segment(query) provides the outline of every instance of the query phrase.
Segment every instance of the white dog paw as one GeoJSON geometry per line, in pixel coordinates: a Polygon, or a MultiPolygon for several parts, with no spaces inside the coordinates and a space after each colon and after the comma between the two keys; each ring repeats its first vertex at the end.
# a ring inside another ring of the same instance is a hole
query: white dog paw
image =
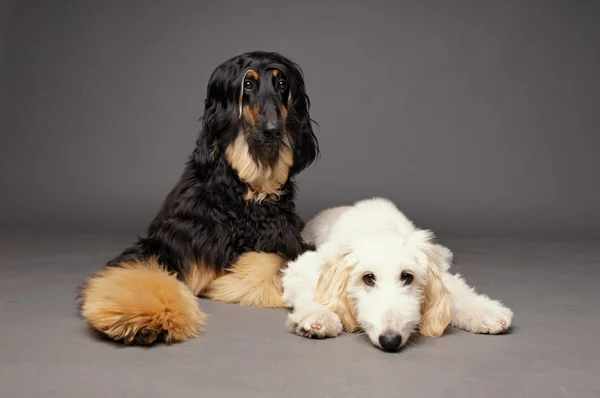
{"type": "Polygon", "coordinates": [[[300,336],[311,338],[322,338],[335,337],[342,333],[343,327],[339,316],[327,308],[325,307],[307,312],[303,311],[290,313],[286,324],[289,329],[300,336]]]}
{"type": "Polygon", "coordinates": [[[478,334],[500,334],[505,332],[510,328],[512,321],[513,311],[496,301],[487,301],[485,304],[473,307],[470,312],[464,315],[465,320],[464,325],[464,329],[470,332],[478,334]]]}

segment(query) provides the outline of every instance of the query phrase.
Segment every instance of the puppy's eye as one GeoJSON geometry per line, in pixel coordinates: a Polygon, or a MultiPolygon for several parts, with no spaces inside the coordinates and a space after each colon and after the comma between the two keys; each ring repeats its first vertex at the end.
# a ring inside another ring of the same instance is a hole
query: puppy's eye
{"type": "Polygon", "coordinates": [[[400,279],[404,282],[404,285],[410,285],[412,282],[414,278],[412,274],[406,272],[402,272],[400,279]]]}
{"type": "Polygon", "coordinates": [[[288,85],[287,81],[286,81],[283,79],[279,79],[277,84],[279,89],[282,90],[283,90],[287,89],[288,85]]]}
{"type": "Polygon", "coordinates": [[[375,285],[375,278],[374,274],[370,273],[363,275],[362,279],[363,281],[366,285],[371,287],[375,285]]]}
{"type": "Polygon", "coordinates": [[[244,82],[244,89],[247,91],[251,91],[254,87],[254,81],[250,79],[246,79],[244,82]]]}

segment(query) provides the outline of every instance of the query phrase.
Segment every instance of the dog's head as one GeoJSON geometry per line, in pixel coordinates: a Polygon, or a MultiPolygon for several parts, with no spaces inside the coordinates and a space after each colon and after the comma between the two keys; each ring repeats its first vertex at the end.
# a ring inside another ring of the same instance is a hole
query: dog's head
{"type": "Polygon", "coordinates": [[[425,230],[416,230],[406,236],[393,231],[376,232],[363,235],[338,250],[324,266],[317,288],[316,300],[334,310],[340,317],[346,331],[353,332],[364,330],[373,344],[386,351],[395,351],[405,345],[412,333],[418,328],[422,335],[433,337],[441,336],[454,315],[449,295],[441,279],[441,273],[448,269],[452,254],[448,249],[432,242],[432,234],[425,230]]]}
{"type": "Polygon", "coordinates": [[[256,193],[256,199],[275,193],[287,180],[313,163],[319,154],[318,142],[313,130],[309,112],[310,100],[306,92],[303,74],[298,65],[282,55],[272,52],[255,51],[239,55],[224,62],[215,69],[209,80],[203,117],[203,130],[198,141],[194,157],[196,162],[201,165],[207,164],[223,155],[243,181],[256,193]]]}

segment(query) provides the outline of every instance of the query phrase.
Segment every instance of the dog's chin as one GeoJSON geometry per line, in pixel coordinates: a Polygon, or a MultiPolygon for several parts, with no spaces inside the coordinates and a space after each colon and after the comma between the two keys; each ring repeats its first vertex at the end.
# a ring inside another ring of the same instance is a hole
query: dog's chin
{"type": "Polygon", "coordinates": [[[280,139],[275,139],[258,138],[252,139],[249,143],[249,147],[254,157],[262,163],[267,164],[277,160],[283,148],[283,141],[280,139]]]}
{"type": "Polygon", "coordinates": [[[262,149],[264,152],[268,152],[279,153],[279,151],[282,146],[280,141],[266,140],[264,141],[263,141],[258,144],[262,149]]]}
{"type": "Polygon", "coordinates": [[[264,138],[260,137],[262,138],[256,138],[252,140],[254,145],[254,146],[266,149],[270,149],[278,151],[282,146],[283,142],[283,140],[279,138],[264,138]]]}

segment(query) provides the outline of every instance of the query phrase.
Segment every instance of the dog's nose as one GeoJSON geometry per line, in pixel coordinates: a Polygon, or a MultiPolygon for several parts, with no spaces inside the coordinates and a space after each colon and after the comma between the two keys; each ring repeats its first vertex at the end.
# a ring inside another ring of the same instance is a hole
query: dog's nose
{"type": "Polygon", "coordinates": [[[395,351],[399,349],[401,345],[402,341],[402,336],[399,334],[391,332],[387,332],[380,335],[379,338],[379,342],[382,348],[386,351],[395,351]]]}
{"type": "Polygon", "coordinates": [[[281,125],[279,122],[273,121],[266,121],[263,125],[263,132],[266,136],[275,138],[279,138],[281,135],[281,125]]]}

